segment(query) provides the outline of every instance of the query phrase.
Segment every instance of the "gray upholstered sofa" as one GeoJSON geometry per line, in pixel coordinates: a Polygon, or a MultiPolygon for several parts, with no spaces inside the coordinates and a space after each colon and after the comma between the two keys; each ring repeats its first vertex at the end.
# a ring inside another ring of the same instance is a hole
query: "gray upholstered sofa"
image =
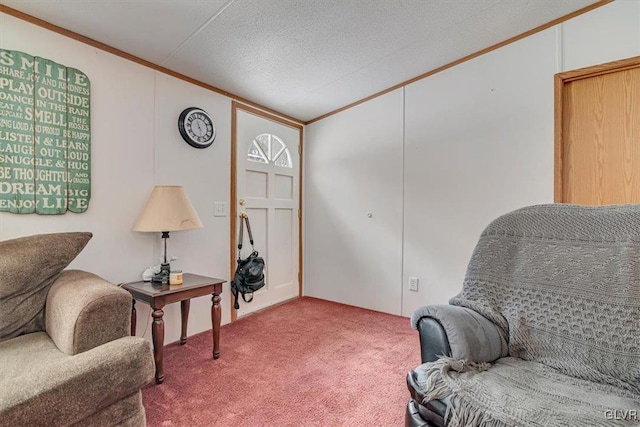
{"type": "Polygon", "coordinates": [[[149,343],[140,338],[130,337],[131,297],[127,292],[93,274],[77,270],[64,270],[91,238],[91,233],[58,233],[33,236],[0,242],[0,425],[15,426],[117,425],[136,426],[146,425],[140,389],[152,380],[154,371],[152,352],[149,343]]]}
{"type": "Polygon", "coordinates": [[[413,313],[411,323],[419,332],[423,364],[408,373],[407,382],[411,396],[405,416],[405,426],[519,426],[640,426],[640,205],[590,207],[558,204],[527,207],[496,218],[483,232],[470,260],[461,292],[446,305],[422,306],[413,313]]]}

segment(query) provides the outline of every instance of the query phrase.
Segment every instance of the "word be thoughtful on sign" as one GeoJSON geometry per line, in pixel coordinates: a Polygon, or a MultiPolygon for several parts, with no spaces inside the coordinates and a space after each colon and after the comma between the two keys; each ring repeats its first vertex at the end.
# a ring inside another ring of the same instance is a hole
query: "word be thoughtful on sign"
{"type": "Polygon", "coordinates": [[[43,58],[35,57],[16,51],[0,49],[0,211],[16,213],[63,214],[68,210],[77,213],[85,212],[88,208],[91,186],[90,149],[90,81],[84,73],[43,58]]]}

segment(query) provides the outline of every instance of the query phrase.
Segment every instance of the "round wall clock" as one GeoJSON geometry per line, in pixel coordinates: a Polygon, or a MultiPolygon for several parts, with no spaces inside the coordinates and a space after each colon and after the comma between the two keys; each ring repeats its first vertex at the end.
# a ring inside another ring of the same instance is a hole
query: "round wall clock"
{"type": "Polygon", "coordinates": [[[191,107],[184,110],[180,115],[178,121],[178,129],[183,139],[190,145],[196,148],[205,148],[210,146],[214,141],[216,134],[215,125],[210,115],[201,108],[191,107]]]}

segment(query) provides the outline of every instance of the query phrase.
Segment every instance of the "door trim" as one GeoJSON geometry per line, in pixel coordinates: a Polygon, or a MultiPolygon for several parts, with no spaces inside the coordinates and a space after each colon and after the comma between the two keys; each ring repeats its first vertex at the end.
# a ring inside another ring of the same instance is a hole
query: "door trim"
{"type": "MultiPolygon", "coordinates": [[[[303,230],[302,226],[303,166],[303,152],[304,126],[290,121],[279,116],[268,113],[236,101],[232,101],[231,124],[231,158],[230,211],[230,276],[232,281],[236,266],[236,252],[237,238],[236,234],[238,213],[237,206],[237,132],[236,128],[237,122],[237,111],[241,110],[253,115],[270,120],[295,129],[299,131],[299,187],[298,225],[299,233],[299,267],[298,276],[299,288],[298,297],[302,296],[303,285],[302,281],[303,261],[303,230]]],[[[237,319],[237,312],[233,305],[233,299],[230,294],[230,303],[231,323],[237,319]]]]}
{"type": "Polygon", "coordinates": [[[640,56],[629,58],[570,71],[559,73],[555,75],[554,92],[554,168],[554,203],[564,203],[563,189],[563,155],[564,151],[563,136],[563,102],[564,88],[565,84],[578,80],[584,79],[640,67],[640,56]]]}

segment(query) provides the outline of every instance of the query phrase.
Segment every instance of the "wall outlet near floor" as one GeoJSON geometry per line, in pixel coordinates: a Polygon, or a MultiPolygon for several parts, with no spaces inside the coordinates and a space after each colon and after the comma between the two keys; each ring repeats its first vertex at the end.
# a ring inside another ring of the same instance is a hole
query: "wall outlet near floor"
{"type": "Polygon", "coordinates": [[[416,291],[417,293],[418,289],[419,279],[416,277],[409,277],[409,290],[412,291],[416,291]]]}
{"type": "Polygon", "coordinates": [[[227,203],[225,202],[214,202],[214,217],[224,217],[228,215],[227,207],[227,203]]]}

